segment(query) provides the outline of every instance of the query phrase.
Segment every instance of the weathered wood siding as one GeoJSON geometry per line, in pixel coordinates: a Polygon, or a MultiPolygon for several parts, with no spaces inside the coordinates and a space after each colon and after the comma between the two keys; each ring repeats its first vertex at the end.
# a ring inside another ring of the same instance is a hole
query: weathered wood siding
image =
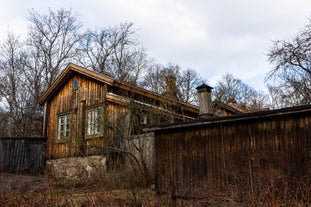
{"type": "Polygon", "coordinates": [[[129,131],[130,116],[128,110],[127,100],[118,96],[110,94],[106,91],[110,89],[105,84],[88,79],[83,76],[75,75],[68,81],[50,102],[48,112],[49,120],[47,130],[47,156],[50,158],[58,158],[89,155],[102,154],[106,144],[113,144],[112,141],[118,141],[128,135],[129,131]],[[92,107],[97,107],[102,105],[103,109],[103,134],[99,136],[87,137],[85,132],[86,124],[87,110],[92,107]],[[57,139],[58,115],[67,113],[70,113],[70,130],[69,139],[61,141],[57,139]],[[78,88],[74,90],[72,85],[75,79],[78,83],[78,88]]]}
{"type": "Polygon", "coordinates": [[[34,175],[36,174],[40,174],[44,172],[45,164],[45,144],[46,138],[19,138],[5,137],[0,139],[0,172],[21,173],[25,173],[34,175]]]}
{"type": "Polygon", "coordinates": [[[231,185],[235,185],[239,186],[248,182],[250,177],[250,170],[253,174],[253,178],[258,180],[262,174],[268,171],[270,176],[292,179],[310,179],[311,139],[311,110],[289,114],[278,114],[274,116],[261,117],[248,119],[225,119],[200,125],[170,128],[155,131],[156,181],[156,188],[158,192],[170,193],[177,196],[185,196],[204,197],[209,188],[217,186],[215,189],[225,188],[231,185]]]}
{"type": "Polygon", "coordinates": [[[90,139],[86,140],[84,132],[85,124],[85,115],[87,107],[96,105],[99,106],[104,104],[105,85],[101,83],[77,75],[72,77],[48,104],[48,114],[47,141],[47,154],[49,158],[55,158],[86,155],[84,154],[88,153],[92,154],[95,151],[84,146],[90,145],[94,150],[97,146],[99,147],[103,145],[103,140],[98,138],[92,140],[90,139]],[[70,113],[70,129],[69,140],[63,141],[57,141],[57,133],[58,115],[63,113],[70,113]],[[78,80],[78,88],[73,90],[73,80],[78,80]]]}
{"type": "MultiPolygon", "coordinates": [[[[131,139],[127,140],[126,143],[126,148],[137,160],[140,164],[142,166],[146,167],[150,175],[154,175],[154,134],[152,133],[146,133],[144,134],[131,136],[131,139]]],[[[132,157],[129,158],[132,159],[132,157]]],[[[128,163],[131,164],[131,162],[128,163]]],[[[128,160],[131,161],[133,160],[128,160]]]]}

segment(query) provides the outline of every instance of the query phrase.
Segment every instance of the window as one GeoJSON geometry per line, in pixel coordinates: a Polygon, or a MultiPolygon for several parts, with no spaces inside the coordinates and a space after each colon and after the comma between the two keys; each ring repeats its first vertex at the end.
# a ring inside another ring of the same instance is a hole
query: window
{"type": "Polygon", "coordinates": [[[100,134],[102,133],[103,125],[102,115],[103,109],[102,107],[96,107],[98,108],[93,108],[88,110],[87,113],[87,131],[86,129],[87,135],[95,135],[100,134]]]}
{"type": "Polygon", "coordinates": [[[144,113],[140,115],[140,124],[142,125],[146,125],[147,123],[147,115],[144,113]]]}
{"type": "Polygon", "coordinates": [[[78,89],[78,80],[75,79],[73,82],[73,88],[74,90],[78,89]]]}
{"type": "Polygon", "coordinates": [[[70,124],[70,114],[63,114],[65,115],[60,115],[58,118],[58,134],[57,138],[60,139],[64,139],[69,138],[70,124]]]}

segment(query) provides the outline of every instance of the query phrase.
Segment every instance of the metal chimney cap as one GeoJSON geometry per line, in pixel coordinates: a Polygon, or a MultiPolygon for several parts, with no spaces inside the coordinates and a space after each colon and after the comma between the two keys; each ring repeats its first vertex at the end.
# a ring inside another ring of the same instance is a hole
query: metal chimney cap
{"type": "Polygon", "coordinates": [[[198,92],[212,92],[210,91],[214,88],[206,84],[203,84],[201,85],[196,88],[198,92]]]}

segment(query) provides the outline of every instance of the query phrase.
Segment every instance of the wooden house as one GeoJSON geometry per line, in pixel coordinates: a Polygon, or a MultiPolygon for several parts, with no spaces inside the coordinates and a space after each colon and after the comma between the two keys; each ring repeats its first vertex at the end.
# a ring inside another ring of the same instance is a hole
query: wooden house
{"type": "Polygon", "coordinates": [[[122,140],[127,139],[132,135],[140,133],[142,126],[149,124],[154,124],[162,122],[170,122],[192,120],[198,118],[199,108],[193,105],[181,102],[169,96],[161,95],[115,80],[110,75],[95,72],[74,64],[69,64],[63,71],[52,85],[43,95],[39,103],[44,106],[45,111],[43,129],[43,134],[47,139],[47,144],[46,153],[48,158],[57,158],[98,154],[102,154],[105,147],[122,147],[122,140]]]}

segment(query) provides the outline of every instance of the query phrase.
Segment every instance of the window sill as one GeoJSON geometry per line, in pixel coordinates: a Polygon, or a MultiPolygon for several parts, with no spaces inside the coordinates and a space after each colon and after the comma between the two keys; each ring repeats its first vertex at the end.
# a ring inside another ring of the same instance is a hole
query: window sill
{"type": "Polygon", "coordinates": [[[96,134],[92,135],[85,135],[85,138],[86,140],[91,139],[99,138],[103,138],[103,134],[96,134]]]}
{"type": "Polygon", "coordinates": [[[55,141],[56,144],[67,143],[70,141],[69,138],[60,138],[62,139],[57,138],[55,141]]]}

